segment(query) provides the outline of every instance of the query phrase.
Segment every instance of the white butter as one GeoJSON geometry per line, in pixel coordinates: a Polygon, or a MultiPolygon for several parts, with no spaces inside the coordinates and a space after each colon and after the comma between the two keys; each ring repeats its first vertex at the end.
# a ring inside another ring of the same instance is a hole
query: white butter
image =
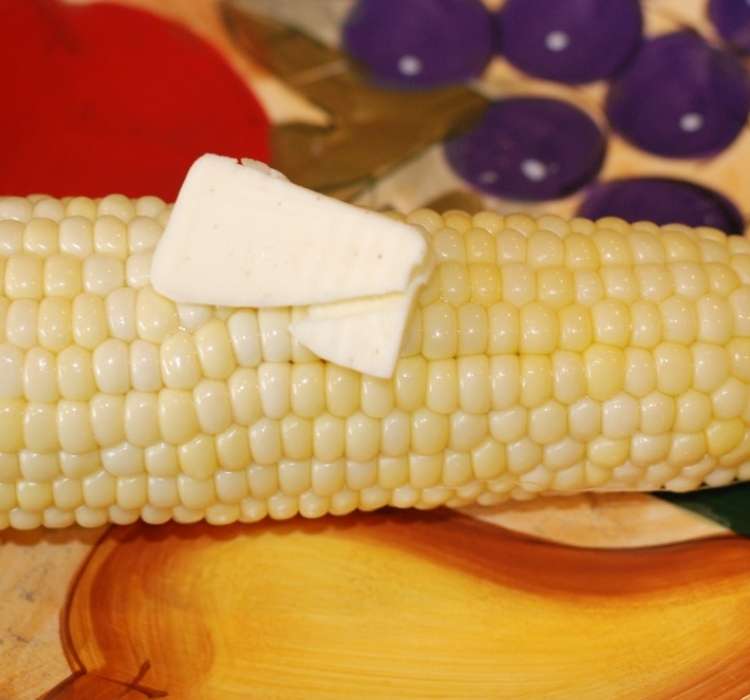
{"type": "Polygon", "coordinates": [[[415,277],[405,293],[384,295],[367,299],[312,306],[308,308],[308,316],[290,325],[290,331],[297,340],[319,356],[340,365],[371,375],[384,378],[391,377],[400,353],[404,333],[419,289],[429,276],[427,271],[415,277]]]}
{"type": "Polygon", "coordinates": [[[431,273],[434,265],[426,236],[419,229],[291,184],[282,174],[263,164],[243,159],[242,165],[230,158],[207,154],[196,161],[186,177],[168,224],[154,254],[151,281],[156,291],[178,302],[236,307],[308,306],[308,316],[290,325],[290,332],[302,344],[323,359],[378,377],[392,376],[416,295],[431,273]]]}
{"type": "Polygon", "coordinates": [[[225,156],[205,155],[193,164],[183,184],[167,226],[154,255],[151,278],[155,290],[177,302],[256,307],[317,304],[405,291],[416,269],[424,260],[430,244],[418,229],[295,185],[262,164],[250,167],[225,156]]]}

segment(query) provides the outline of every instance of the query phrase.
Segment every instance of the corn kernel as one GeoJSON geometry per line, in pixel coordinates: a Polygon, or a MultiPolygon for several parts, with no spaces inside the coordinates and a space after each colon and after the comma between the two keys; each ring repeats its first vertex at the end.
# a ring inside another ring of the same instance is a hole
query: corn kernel
{"type": "Polygon", "coordinates": [[[692,357],[689,349],[673,343],[663,343],[655,348],[654,355],[657,377],[657,383],[659,390],[668,395],[677,396],[685,392],[690,386],[693,374],[692,357]]]}
{"type": "MultiPolygon", "coordinates": [[[[541,404],[551,398],[553,391],[553,376],[552,365],[550,356],[538,355],[521,356],[520,375],[521,384],[520,403],[528,408],[532,408],[541,404]]],[[[492,401],[496,408],[502,408],[496,401],[492,401]]]]}
{"type": "Polygon", "coordinates": [[[520,314],[520,327],[521,331],[520,348],[521,353],[540,354],[547,354],[552,352],[558,344],[559,326],[557,316],[553,310],[538,302],[532,302],[522,308],[520,314]]]}

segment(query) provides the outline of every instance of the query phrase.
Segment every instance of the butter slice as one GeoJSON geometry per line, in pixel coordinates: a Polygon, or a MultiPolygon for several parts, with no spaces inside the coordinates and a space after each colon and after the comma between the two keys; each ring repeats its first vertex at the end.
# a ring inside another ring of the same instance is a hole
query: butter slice
{"type": "Polygon", "coordinates": [[[291,324],[290,331],[297,340],[317,355],[332,362],[364,373],[383,378],[391,378],[399,356],[406,327],[411,315],[417,293],[430,273],[426,270],[415,277],[406,292],[362,300],[348,301],[308,307],[308,316],[291,324]]]}
{"type": "Polygon", "coordinates": [[[163,235],[156,249],[152,265],[152,284],[158,292],[178,302],[238,307],[304,306],[402,292],[407,289],[415,272],[428,254],[429,245],[423,233],[414,227],[297,186],[266,166],[209,154],[198,159],[188,172],[163,235]]]}
{"type": "Polygon", "coordinates": [[[280,173],[263,164],[243,159],[242,165],[230,158],[206,154],[195,162],[185,180],[166,229],[155,251],[151,279],[154,289],[177,302],[239,307],[307,306],[307,315],[288,328],[296,340],[321,358],[364,373],[386,378],[393,374],[416,295],[435,267],[427,238],[420,229],[293,185],[280,173]]]}

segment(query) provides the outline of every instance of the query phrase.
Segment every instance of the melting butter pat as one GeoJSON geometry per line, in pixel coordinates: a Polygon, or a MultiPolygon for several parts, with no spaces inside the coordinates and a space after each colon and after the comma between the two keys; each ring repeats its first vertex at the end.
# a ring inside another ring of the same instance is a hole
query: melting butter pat
{"type": "Polygon", "coordinates": [[[295,185],[264,164],[208,154],[198,159],[189,171],[153,259],[151,280],[155,290],[177,302],[242,307],[305,306],[309,314],[292,324],[289,331],[302,344],[323,359],[378,377],[391,377],[418,289],[426,282],[433,267],[428,240],[420,229],[339,201],[295,185]]]}

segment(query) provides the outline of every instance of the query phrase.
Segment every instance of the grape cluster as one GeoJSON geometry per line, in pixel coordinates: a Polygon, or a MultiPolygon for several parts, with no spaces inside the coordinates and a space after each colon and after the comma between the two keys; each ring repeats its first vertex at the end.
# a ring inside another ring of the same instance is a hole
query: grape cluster
{"type": "Polygon", "coordinates": [[[550,88],[548,96],[510,94],[492,102],[476,124],[443,143],[446,160],[453,171],[474,189],[490,197],[533,202],[559,199],[580,191],[583,200],[578,212],[587,216],[615,215],[627,219],[715,226],[737,234],[745,228],[739,211],[725,196],[696,183],[666,175],[607,180],[598,179],[607,158],[607,136],[611,130],[638,152],[666,159],[714,158],[734,143],[744,128],[750,112],[750,80],[740,60],[743,53],[750,53],[750,2],[735,0],[707,0],[705,10],[710,30],[703,35],[685,28],[648,36],[644,29],[644,5],[638,0],[507,0],[496,13],[479,0],[358,0],[344,27],[343,44],[350,55],[364,67],[370,80],[395,89],[426,89],[477,80],[497,61],[550,88]],[[562,99],[554,84],[567,87],[573,97],[597,82],[603,86],[598,106],[583,109],[576,98],[562,99]]]}

